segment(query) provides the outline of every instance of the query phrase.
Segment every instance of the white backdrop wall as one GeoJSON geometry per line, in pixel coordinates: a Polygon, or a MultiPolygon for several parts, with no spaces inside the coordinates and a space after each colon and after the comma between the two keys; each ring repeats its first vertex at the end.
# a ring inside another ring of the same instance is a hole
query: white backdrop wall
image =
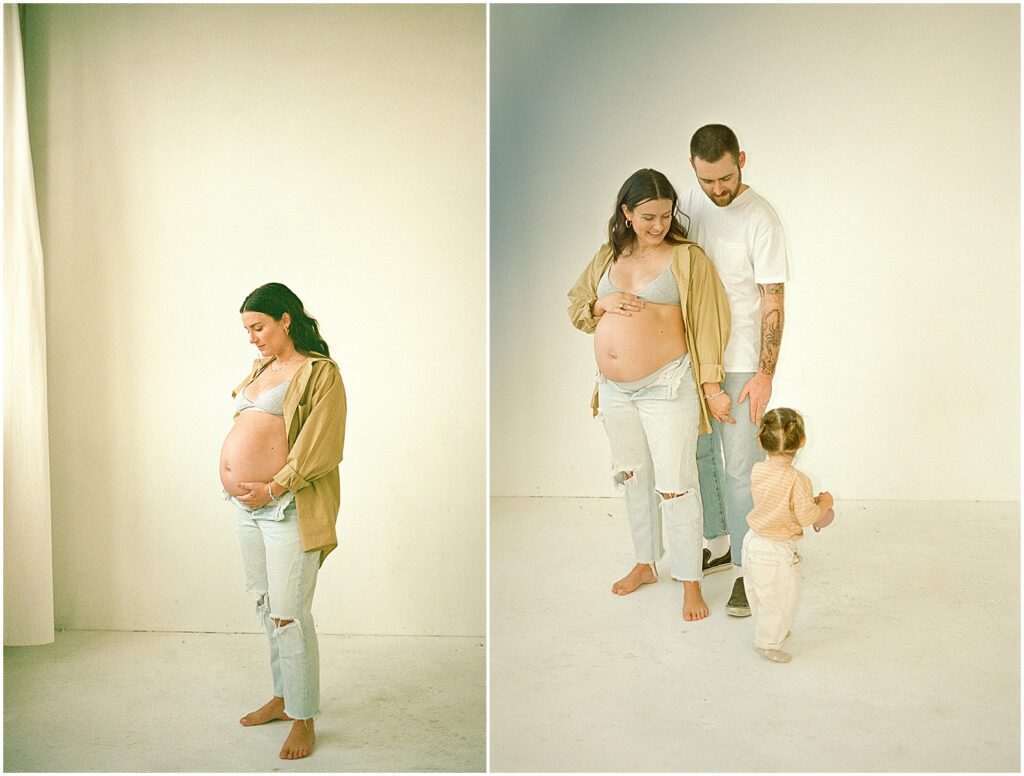
{"type": "Polygon", "coordinates": [[[787,229],[791,276],[786,289],[786,326],[771,406],[793,406],[805,414],[810,438],[799,464],[840,499],[1009,500],[1019,499],[1020,8],[1013,5],[804,5],[496,6],[491,10],[491,494],[498,496],[610,496],[608,441],[587,407],[595,370],[591,338],[569,326],[566,292],[604,238],[618,187],[638,167],[660,168],[680,190],[696,184],[687,158],[690,135],[704,123],[724,123],[735,129],[748,156],[743,179],[774,203],[787,229]]]}
{"type": "Polygon", "coordinates": [[[258,630],[251,601],[245,593],[230,507],[219,501],[218,453],[234,412],[230,394],[257,356],[241,326],[238,309],[247,292],[271,279],[291,286],[316,318],[345,379],[349,403],[338,548],[322,567],[314,612],[324,633],[480,635],[484,632],[485,506],[485,14],[482,6],[31,5],[27,17],[28,90],[46,268],[56,613],[58,627],[214,631],[258,630]]]}

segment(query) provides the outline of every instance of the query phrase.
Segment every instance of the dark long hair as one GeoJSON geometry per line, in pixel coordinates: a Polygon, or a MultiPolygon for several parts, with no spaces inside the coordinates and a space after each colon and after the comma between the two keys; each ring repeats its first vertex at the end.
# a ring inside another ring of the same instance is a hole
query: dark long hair
{"type": "Polygon", "coordinates": [[[259,312],[267,315],[280,322],[285,312],[289,314],[291,321],[288,333],[297,350],[305,354],[317,354],[329,357],[329,348],[319,333],[318,322],[307,313],[300,299],[286,285],[271,282],[261,286],[250,293],[243,302],[239,312],[259,312]]]}
{"type": "Polygon", "coordinates": [[[634,231],[626,225],[622,205],[631,211],[644,202],[660,199],[669,199],[672,203],[672,223],[665,237],[666,242],[675,245],[691,242],[687,239],[687,231],[678,218],[677,205],[678,199],[676,191],[665,175],[653,169],[646,168],[634,172],[621,187],[616,200],[613,215],[608,224],[608,241],[613,249],[613,258],[617,258],[634,240],[634,231]]]}

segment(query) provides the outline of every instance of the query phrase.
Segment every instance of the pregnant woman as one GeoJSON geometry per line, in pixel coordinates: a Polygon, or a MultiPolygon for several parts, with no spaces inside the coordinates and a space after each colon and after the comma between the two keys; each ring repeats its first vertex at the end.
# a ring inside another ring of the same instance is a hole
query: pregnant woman
{"type": "Polygon", "coordinates": [[[232,392],[237,402],[234,424],[223,444],[219,469],[225,497],[237,506],[236,529],[240,540],[247,590],[255,595],[258,613],[267,631],[274,690],[272,700],[240,719],[243,726],[259,725],[274,720],[294,721],[279,755],[282,759],[298,759],[311,753],[314,743],[314,719],[319,713],[319,652],[311,606],[319,567],[337,544],[335,527],[340,501],[339,463],[342,459],[346,414],[346,394],[337,364],[329,358],[329,349],[298,297],[283,284],[271,283],[258,288],[246,298],[240,310],[242,324],[260,354],[247,378],[232,392]]]}
{"type": "Polygon", "coordinates": [[[710,258],[687,235],[676,214],[677,194],[663,173],[645,168],[634,173],[621,187],[608,228],[608,242],[599,250],[570,291],[569,317],[577,328],[594,335],[598,372],[593,407],[603,420],[611,449],[614,482],[624,493],[634,546],[635,567],[612,586],[612,592],[623,596],[658,580],[656,563],[663,554],[662,511],[668,536],[673,578],[684,583],[683,619],[703,620],[709,612],[700,590],[702,519],[696,464],[697,435],[710,432],[709,416],[728,423],[731,400],[721,389],[722,357],[728,340],[730,323],[728,299],[710,258]]]}

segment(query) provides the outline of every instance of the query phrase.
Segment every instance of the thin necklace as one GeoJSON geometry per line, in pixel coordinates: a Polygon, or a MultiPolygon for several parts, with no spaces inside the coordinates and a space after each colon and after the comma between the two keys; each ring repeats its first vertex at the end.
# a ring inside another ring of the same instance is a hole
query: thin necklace
{"type": "Polygon", "coordinates": [[[642,254],[636,250],[632,250],[630,254],[635,259],[640,261],[644,260],[655,252],[652,248],[648,253],[642,254]]]}
{"type": "Polygon", "coordinates": [[[268,373],[274,373],[282,370],[291,363],[292,363],[297,359],[289,359],[289,361],[283,362],[279,360],[276,360],[277,366],[275,367],[271,367],[267,369],[268,373]]]}

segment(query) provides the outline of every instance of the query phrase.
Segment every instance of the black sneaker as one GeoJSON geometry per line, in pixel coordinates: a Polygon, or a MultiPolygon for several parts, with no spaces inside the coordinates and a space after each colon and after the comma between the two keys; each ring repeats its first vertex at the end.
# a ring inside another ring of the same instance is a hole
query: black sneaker
{"type": "Polygon", "coordinates": [[[725,554],[716,559],[711,559],[711,554],[709,549],[703,548],[703,555],[702,568],[704,576],[732,568],[731,557],[731,550],[726,550],[725,554]]]}
{"type": "Polygon", "coordinates": [[[751,611],[747,599],[744,584],[742,576],[735,579],[733,590],[726,606],[726,613],[732,616],[739,617],[747,617],[751,615],[751,611]]]}

